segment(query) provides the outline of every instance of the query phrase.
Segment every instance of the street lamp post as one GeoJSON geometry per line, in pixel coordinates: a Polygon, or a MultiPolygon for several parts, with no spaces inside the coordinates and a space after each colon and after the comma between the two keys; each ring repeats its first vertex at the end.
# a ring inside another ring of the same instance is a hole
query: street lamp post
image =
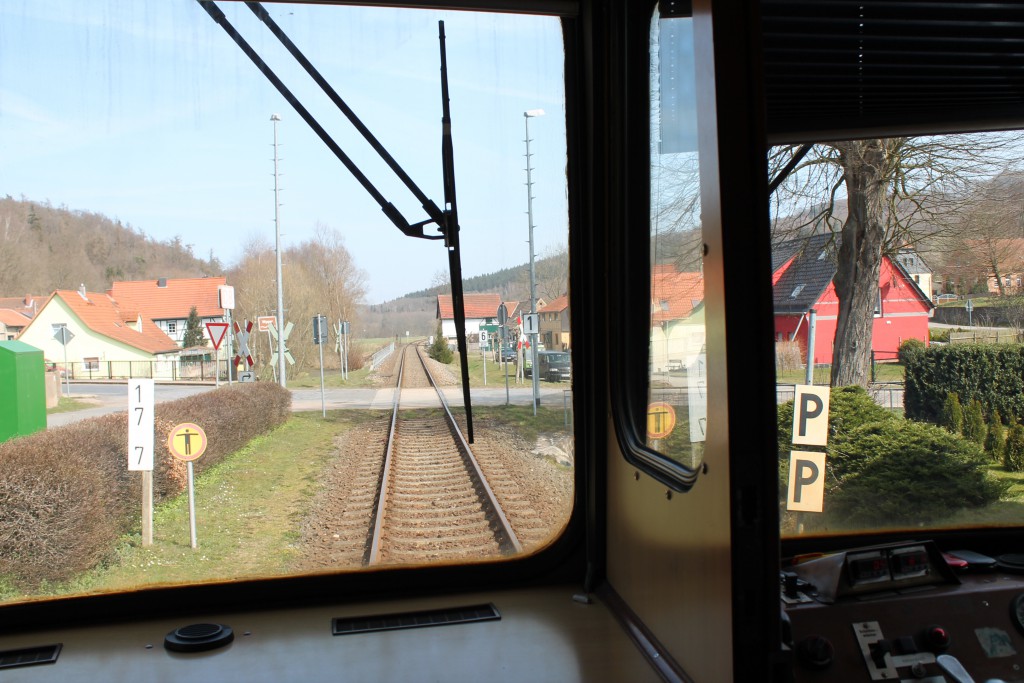
{"type": "Polygon", "coordinates": [[[281,120],[279,114],[272,114],[270,119],[273,123],[274,139],[274,207],[276,266],[277,294],[277,306],[278,376],[279,382],[282,387],[286,387],[283,293],[282,262],[280,238],[279,192],[278,147],[277,124],[281,120]]]}
{"type": "MultiPolygon", "coordinates": [[[[536,282],[534,256],[534,228],[532,206],[532,173],[530,147],[529,124],[530,118],[545,115],[542,109],[524,111],[526,155],[526,163],[528,207],[530,283],[530,311],[531,315],[537,316],[536,282]]],[[[530,336],[531,358],[531,376],[533,403],[533,413],[535,417],[540,400],[539,395],[538,360],[537,351],[538,335],[535,330],[530,336]]]]}

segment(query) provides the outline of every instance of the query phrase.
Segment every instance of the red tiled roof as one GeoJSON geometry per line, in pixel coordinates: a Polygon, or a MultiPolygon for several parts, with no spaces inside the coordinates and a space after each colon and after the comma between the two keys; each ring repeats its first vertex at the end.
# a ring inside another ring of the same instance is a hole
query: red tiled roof
{"type": "Polygon", "coordinates": [[[99,334],[152,354],[177,351],[178,345],[149,319],[143,318],[141,333],[125,324],[125,317],[112,298],[105,294],[87,292],[84,299],[77,290],[57,290],[51,296],[50,300],[58,296],[87,328],[99,334]]]}
{"type": "Polygon", "coordinates": [[[702,272],[677,272],[673,266],[658,265],[652,269],[652,323],[686,318],[704,298],[704,284],[702,272]]]}
{"type": "Polygon", "coordinates": [[[0,309],[6,309],[15,310],[28,316],[34,315],[49,298],[45,296],[37,296],[28,295],[21,297],[0,297],[0,309]]]}
{"type": "Polygon", "coordinates": [[[178,319],[188,318],[192,306],[196,306],[199,317],[220,317],[224,315],[224,309],[219,306],[218,295],[218,286],[226,284],[226,278],[222,277],[166,279],[166,287],[160,287],[156,279],[140,281],[115,281],[108,292],[123,308],[141,311],[143,316],[155,320],[178,319]]]}
{"type": "Polygon", "coordinates": [[[31,319],[14,310],[2,308],[0,308],[0,324],[4,325],[8,328],[21,328],[27,326],[31,319]]]}
{"type": "Polygon", "coordinates": [[[569,307],[568,298],[566,294],[558,297],[548,304],[537,311],[539,312],[560,312],[569,307]]]}
{"type": "MultiPolygon", "coordinates": [[[[498,306],[502,303],[499,294],[464,294],[464,310],[466,319],[481,318],[496,318],[498,306]]],[[[454,319],[454,313],[451,295],[438,295],[438,310],[440,319],[454,319]]]]}

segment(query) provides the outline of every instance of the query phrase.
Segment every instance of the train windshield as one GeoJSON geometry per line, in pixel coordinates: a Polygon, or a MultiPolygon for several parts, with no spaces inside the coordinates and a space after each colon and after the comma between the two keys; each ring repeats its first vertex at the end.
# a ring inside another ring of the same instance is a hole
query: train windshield
{"type": "Polygon", "coordinates": [[[529,374],[543,348],[571,357],[564,56],[561,22],[553,17],[279,3],[56,0],[0,6],[0,174],[6,182],[0,205],[0,602],[12,602],[171,585],[438,563],[493,562],[538,551],[558,539],[573,509],[572,385],[567,373],[529,374]],[[452,290],[450,250],[458,234],[463,296],[452,290]],[[467,360],[473,429],[463,399],[461,361],[467,360]],[[442,140],[450,132],[452,178],[447,184],[442,140]],[[442,46],[448,88],[442,89],[442,46]]]}
{"type": "Polygon", "coordinates": [[[772,275],[777,379],[780,515],[782,536],[1024,525],[1024,428],[1021,423],[1022,294],[1024,180],[1019,132],[996,133],[867,139],[777,147],[769,155],[770,177],[781,181],[772,195],[772,275]]]}

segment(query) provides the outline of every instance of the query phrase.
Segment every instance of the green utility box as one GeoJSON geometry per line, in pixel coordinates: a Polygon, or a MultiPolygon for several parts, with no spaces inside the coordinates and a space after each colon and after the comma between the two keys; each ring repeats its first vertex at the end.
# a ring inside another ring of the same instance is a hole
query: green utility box
{"type": "Polygon", "coordinates": [[[47,425],[44,358],[41,350],[20,341],[0,341],[0,442],[46,429],[47,425]]]}

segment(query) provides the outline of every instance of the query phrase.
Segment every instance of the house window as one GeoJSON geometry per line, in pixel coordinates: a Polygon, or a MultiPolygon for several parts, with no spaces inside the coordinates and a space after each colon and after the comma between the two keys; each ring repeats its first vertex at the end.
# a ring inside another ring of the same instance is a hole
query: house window
{"type": "Polygon", "coordinates": [[[86,370],[94,371],[99,369],[99,357],[88,357],[82,359],[86,370]]]}
{"type": "Polygon", "coordinates": [[[882,297],[881,288],[879,288],[877,292],[876,305],[873,313],[874,317],[882,317],[882,297]]]}
{"type": "Polygon", "coordinates": [[[795,287],[790,295],[790,298],[796,298],[801,292],[804,289],[805,285],[803,282],[795,287]]]}
{"type": "Polygon", "coordinates": [[[169,321],[167,324],[167,333],[170,334],[175,334],[176,332],[176,321],[169,321]]]}

